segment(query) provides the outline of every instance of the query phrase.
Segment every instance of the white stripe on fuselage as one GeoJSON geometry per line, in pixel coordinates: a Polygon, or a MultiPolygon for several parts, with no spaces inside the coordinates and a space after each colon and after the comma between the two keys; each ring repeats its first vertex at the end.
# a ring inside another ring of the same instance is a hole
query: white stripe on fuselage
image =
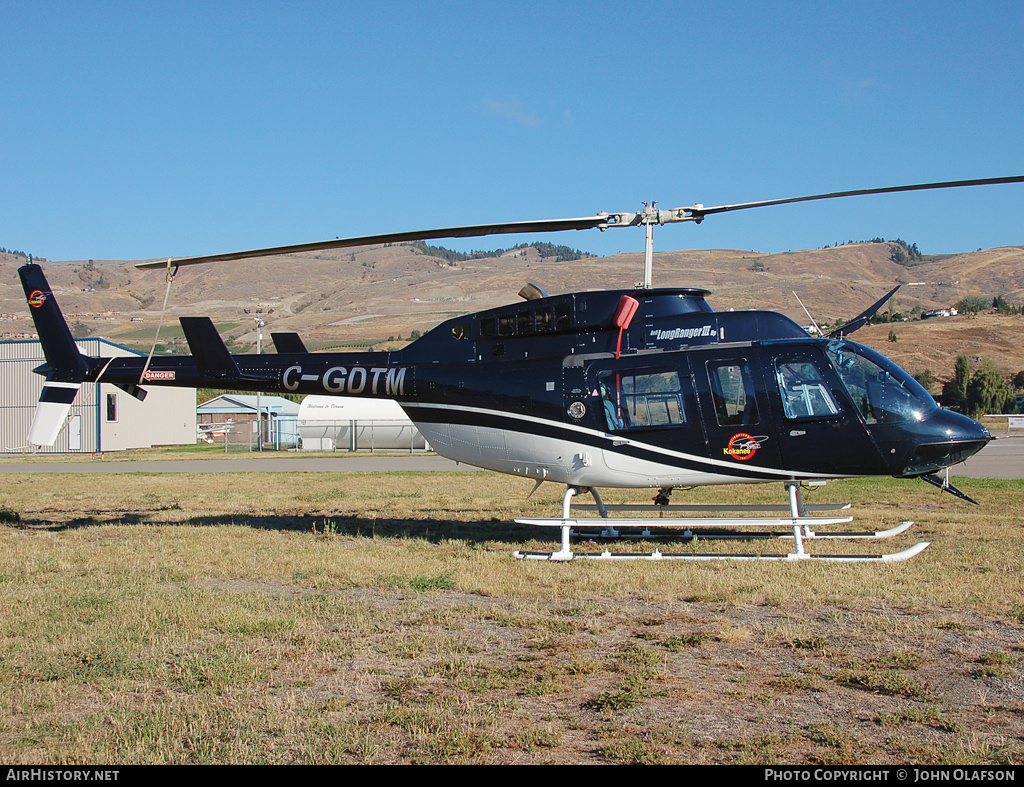
{"type": "MultiPolygon", "coordinates": [[[[410,406],[446,411],[470,412],[514,420],[524,424],[521,429],[503,429],[455,424],[416,423],[418,427],[438,453],[457,460],[506,472],[516,472],[507,468],[511,465],[558,466],[568,472],[574,458],[564,456],[568,447],[580,458],[597,451],[601,456],[601,463],[610,476],[600,481],[571,480],[566,482],[611,486],[623,472],[631,472],[649,479],[668,479],[665,484],[706,483],[733,483],[767,481],[773,477],[782,480],[793,478],[795,472],[760,466],[740,468],[734,463],[672,450],[635,439],[578,425],[493,409],[435,403],[410,403],[410,406]],[[602,440],[642,449],[664,457],[664,462],[631,457],[616,451],[612,445],[605,448],[537,435],[532,424],[545,424],[557,429],[598,437],[602,440]],[[494,447],[498,433],[505,435],[504,444],[510,439],[513,445],[521,442],[521,436],[526,435],[536,444],[546,444],[550,450],[543,450],[533,459],[508,459],[489,455],[481,450],[480,430],[493,436],[481,442],[494,447]],[[460,456],[451,456],[439,447],[449,442],[440,430],[441,425],[448,430],[454,444],[444,446],[460,456]],[[681,468],[671,460],[682,460],[705,467],[705,471],[681,468]],[[611,468],[604,459],[604,453],[613,455],[617,466],[630,465],[631,471],[611,468]],[[735,470],[746,470],[763,474],[769,478],[750,478],[734,475],[735,470]]],[[[597,471],[596,463],[576,470],[570,475],[584,477],[597,471]]],[[[830,473],[796,474],[808,477],[835,478],[844,476],[830,473]]],[[[661,481],[648,480],[638,486],[657,486],[661,481]]]]}

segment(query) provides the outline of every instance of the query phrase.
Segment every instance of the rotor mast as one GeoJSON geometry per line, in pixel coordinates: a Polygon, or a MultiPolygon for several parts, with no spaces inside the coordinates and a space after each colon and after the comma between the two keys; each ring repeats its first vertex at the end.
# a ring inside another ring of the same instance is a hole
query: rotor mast
{"type": "MultiPolygon", "coordinates": [[[[652,285],[653,251],[653,221],[645,221],[646,228],[645,235],[645,246],[644,269],[643,289],[650,289],[652,285]]],[[[645,205],[644,215],[647,219],[648,207],[645,205]]],[[[651,206],[652,207],[657,204],[655,201],[651,206]]]]}
{"type": "Polygon", "coordinates": [[[653,225],[689,221],[700,223],[704,217],[702,204],[665,210],[657,210],[657,201],[645,203],[641,213],[598,214],[607,217],[607,221],[598,226],[602,231],[610,227],[619,227],[645,225],[645,235],[644,278],[637,286],[645,289],[652,289],[653,249],[653,225]]]}

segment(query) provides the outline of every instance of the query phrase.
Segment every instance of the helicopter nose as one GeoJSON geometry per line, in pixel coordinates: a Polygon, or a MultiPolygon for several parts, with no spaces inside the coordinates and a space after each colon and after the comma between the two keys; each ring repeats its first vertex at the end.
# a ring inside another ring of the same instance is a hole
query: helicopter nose
{"type": "Polygon", "coordinates": [[[899,475],[912,477],[931,473],[964,461],[978,452],[993,439],[989,430],[983,425],[964,415],[953,411],[940,409],[931,414],[918,424],[915,430],[915,445],[899,475]]]}

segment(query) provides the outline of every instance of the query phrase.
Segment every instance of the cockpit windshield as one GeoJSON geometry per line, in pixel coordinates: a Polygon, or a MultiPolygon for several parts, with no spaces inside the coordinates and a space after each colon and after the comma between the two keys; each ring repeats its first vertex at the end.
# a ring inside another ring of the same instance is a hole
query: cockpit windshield
{"type": "Polygon", "coordinates": [[[836,340],[828,343],[827,352],[832,364],[856,406],[868,424],[900,422],[910,420],[923,420],[924,416],[938,407],[934,400],[921,385],[904,371],[880,354],[864,346],[845,340],[836,340]]]}

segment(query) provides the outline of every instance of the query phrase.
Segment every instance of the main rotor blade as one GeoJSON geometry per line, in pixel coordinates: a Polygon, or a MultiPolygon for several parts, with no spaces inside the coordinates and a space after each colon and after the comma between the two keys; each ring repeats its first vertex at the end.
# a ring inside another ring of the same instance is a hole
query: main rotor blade
{"type": "Polygon", "coordinates": [[[665,211],[649,206],[641,213],[602,213],[587,217],[488,224],[413,231],[345,238],[216,254],[148,261],[135,266],[141,269],[154,269],[316,251],[410,241],[520,233],[534,233],[594,229],[687,221],[701,222],[708,215],[752,208],[845,197],[982,185],[1024,183],[1024,176],[1013,176],[855,190],[805,196],[708,207],[699,204],[665,211]]]}
{"type": "Polygon", "coordinates": [[[506,234],[590,229],[605,226],[615,219],[606,214],[587,217],[477,225],[393,233],[337,239],[216,254],[187,257],[141,263],[135,266],[140,269],[152,269],[280,255],[334,249],[421,240],[506,234]]]}
{"type": "Polygon", "coordinates": [[[1005,177],[943,182],[855,190],[836,192],[791,198],[787,198],[709,207],[700,206],[684,209],[690,212],[690,216],[699,221],[706,215],[753,208],[837,198],[924,190],[951,188],[982,185],[992,185],[1024,182],[1024,176],[1005,177]]]}

